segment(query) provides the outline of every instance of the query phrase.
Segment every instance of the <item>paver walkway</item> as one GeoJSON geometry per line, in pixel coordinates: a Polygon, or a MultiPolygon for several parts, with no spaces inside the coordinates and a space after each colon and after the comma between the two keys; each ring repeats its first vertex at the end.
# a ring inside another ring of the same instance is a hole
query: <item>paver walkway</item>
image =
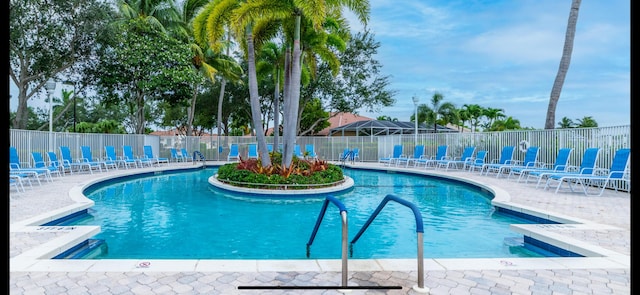
{"type": "MultiPolygon", "coordinates": [[[[630,193],[606,191],[602,197],[587,197],[581,194],[560,193],[556,194],[538,189],[534,185],[459,171],[437,172],[446,175],[460,176],[504,189],[510,195],[512,203],[560,215],[584,219],[604,226],[581,229],[551,229],[549,230],[623,255],[623,267],[599,267],[597,263],[576,263],[575,267],[558,267],[554,265],[527,268],[509,262],[499,267],[489,265],[482,267],[477,263],[439,270],[425,269],[424,286],[429,289],[429,294],[630,294],[630,193]]],[[[53,265],[49,271],[18,271],[10,267],[9,290],[11,294],[344,294],[423,294],[413,289],[417,281],[417,271],[348,271],[348,286],[372,286],[372,288],[355,290],[322,289],[323,286],[340,286],[342,275],[339,271],[221,271],[209,272],[147,271],[140,269],[129,271],[58,271],[53,265]],[[238,289],[238,286],[315,286],[321,289],[238,289]],[[376,286],[393,286],[403,289],[375,289],[376,286]]],[[[90,175],[68,175],[53,182],[30,188],[24,193],[10,192],[9,219],[11,225],[74,204],[68,193],[72,187],[88,183],[91,179],[124,172],[120,170],[90,175]]],[[[9,230],[10,260],[65,233],[61,232],[41,232],[9,230]]],[[[388,168],[377,163],[355,163],[356,167],[388,168]]],[[[389,168],[426,171],[424,168],[389,168]]],[[[173,167],[192,165],[172,163],[173,167]]]]}

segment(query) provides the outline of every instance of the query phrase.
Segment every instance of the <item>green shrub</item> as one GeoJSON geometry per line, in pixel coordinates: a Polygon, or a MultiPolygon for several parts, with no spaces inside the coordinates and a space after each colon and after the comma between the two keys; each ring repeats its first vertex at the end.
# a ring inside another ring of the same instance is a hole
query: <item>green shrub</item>
{"type": "MultiPolygon", "coordinates": [[[[279,189],[283,185],[296,185],[290,189],[303,189],[311,187],[322,187],[323,185],[330,186],[344,179],[343,172],[340,167],[320,160],[310,161],[296,158],[295,157],[289,170],[282,168],[280,164],[272,160],[273,164],[271,167],[261,167],[257,161],[253,160],[243,160],[239,163],[231,163],[218,167],[218,180],[237,186],[252,188],[279,189]]],[[[280,153],[271,153],[271,156],[279,157],[281,159],[280,153]]]]}

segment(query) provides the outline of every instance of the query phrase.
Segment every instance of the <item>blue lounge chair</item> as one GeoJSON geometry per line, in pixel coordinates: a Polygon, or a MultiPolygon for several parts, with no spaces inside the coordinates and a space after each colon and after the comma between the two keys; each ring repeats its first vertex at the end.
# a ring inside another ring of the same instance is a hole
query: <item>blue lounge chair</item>
{"type": "Polygon", "coordinates": [[[474,153],[476,148],[472,146],[473,147],[466,147],[463,151],[462,155],[460,157],[456,157],[451,160],[446,159],[437,161],[437,168],[445,168],[445,171],[448,171],[449,168],[453,168],[457,169],[464,168],[466,164],[468,164],[473,158],[474,153]]]}
{"type": "Polygon", "coordinates": [[[500,154],[500,159],[494,159],[491,163],[485,164],[480,172],[481,176],[483,173],[488,176],[490,172],[497,172],[503,167],[509,165],[514,165],[513,154],[514,154],[515,146],[504,146],[500,154]]]}
{"type": "Polygon", "coordinates": [[[515,167],[511,168],[509,174],[507,178],[508,180],[512,176],[518,175],[517,183],[524,179],[526,184],[528,180],[528,173],[533,171],[542,172],[562,172],[567,168],[569,159],[572,152],[574,148],[562,148],[558,151],[555,162],[552,164],[542,164],[538,167],[528,168],[515,167]]]}
{"type": "Polygon", "coordinates": [[[24,182],[23,177],[20,176],[16,174],[9,174],[9,184],[10,188],[13,187],[17,190],[15,191],[19,193],[21,192],[25,192],[25,189],[23,183],[24,182]]]}
{"type": "Polygon", "coordinates": [[[558,193],[563,184],[567,184],[571,192],[574,192],[574,185],[579,185],[586,196],[601,196],[605,189],[610,186],[617,192],[621,183],[630,184],[629,170],[628,170],[630,154],[630,148],[621,148],[615,152],[610,168],[595,168],[591,174],[561,174],[563,173],[549,175],[546,182],[545,189],[552,187],[556,187],[555,193],[558,193]],[[589,193],[595,189],[596,193],[589,193]]]}
{"type": "Polygon", "coordinates": [[[306,144],[305,147],[306,158],[311,159],[318,159],[318,155],[316,154],[315,149],[313,144],[306,144]]]}
{"type": "Polygon", "coordinates": [[[227,161],[235,160],[239,160],[240,159],[239,150],[238,144],[231,144],[229,153],[227,157],[227,161]]]}
{"type": "Polygon", "coordinates": [[[48,169],[50,174],[55,174],[59,177],[63,176],[60,170],[57,166],[56,166],[52,164],[47,164],[45,161],[43,156],[41,152],[32,152],[32,159],[34,163],[33,167],[39,169],[48,169]]]}
{"type": "Polygon", "coordinates": [[[133,151],[132,147],[129,145],[123,145],[123,159],[130,165],[131,163],[135,163],[135,166],[138,167],[142,168],[146,165],[147,166],[151,166],[152,162],[146,159],[142,159],[134,154],[133,151]]]}
{"type": "Polygon", "coordinates": [[[48,155],[50,165],[53,166],[57,167],[63,174],[67,172],[71,174],[73,174],[70,163],[63,161],[58,160],[56,152],[50,151],[48,152],[47,153],[47,157],[48,155]]]}
{"type": "Polygon", "coordinates": [[[424,145],[417,145],[414,147],[414,151],[412,156],[405,158],[399,158],[396,162],[396,166],[400,166],[400,165],[404,164],[405,167],[408,167],[411,162],[413,162],[413,165],[416,166],[417,161],[421,159],[423,159],[424,151],[424,145]]]}
{"type": "Polygon", "coordinates": [[[305,157],[304,156],[302,152],[301,151],[300,145],[296,145],[298,144],[294,145],[294,156],[295,156],[301,159],[305,157]]]}
{"type": "Polygon", "coordinates": [[[393,153],[387,157],[379,158],[379,163],[381,163],[385,165],[386,166],[390,166],[396,162],[399,158],[403,157],[402,153],[403,149],[403,145],[394,145],[393,149],[393,153]]]}
{"type": "Polygon", "coordinates": [[[177,162],[183,162],[184,160],[184,159],[181,153],[180,154],[176,148],[170,148],[171,158],[172,161],[177,162]]]}
{"type": "Polygon", "coordinates": [[[18,176],[29,179],[29,183],[31,178],[35,178],[41,186],[40,178],[43,178],[47,181],[52,181],[51,174],[48,169],[44,168],[37,168],[27,167],[28,165],[26,161],[24,166],[20,160],[18,152],[15,147],[10,147],[9,151],[10,155],[9,154],[10,164],[9,162],[10,170],[10,174],[18,176]]]}
{"type": "Polygon", "coordinates": [[[539,168],[542,164],[537,160],[539,152],[539,146],[531,146],[527,148],[523,161],[514,160],[512,165],[504,165],[499,168],[496,174],[496,178],[499,178],[503,174],[509,176],[512,169],[526,169],[539,168]]]}
{"type": "Polygon", "coordinates": [[[189,155],[186,148],[181,148],[181,152],[183,160],[187,162],[193,162],[194,158],[193,157],[189,155]]]}
{"type": "Polygon", "coordinates": [[[148,145],[144,145],[143,148],[144,154],[144,158],[151,161],[159,166],[162,162],[163,163],[169,164],[169,160],[168,158],[160,157],[156,157],[153,152],[152,146],[148,145]]]}
{"type": "Polygon", "coordinates": [[[258,148],[257,144],[249,144],[248,147],[248,151],[247,158],[250,159],[258,159],[259,157],[258,152],[258,148]]]}
{"type": "Polygon", "coordinates": [[[588,175],[592,174],[596,166],[597,159],[601,148],[587,148],[584,152],[580,166],[567,166],[566,171],[558,172],[549,172],[533,171],[528,173],[528,178],[537,178],[538,180],[536,187],[537,189],[544,180],[546,184],[547,178],[555,174],[554,178],[560,175],[564,175],[577,174],[588,175]]]}
{"type": "Polygon", "coordinates": [[[91,165],[88,163],[81,161],[74,161],[73,156],[72,158],[71,152],[68,146],[59,146],[60,153],[62,162],[69,164],[72,170],[74,170],[77,172],[85,171],[85,170],[90,172],[91,174],[92,172],[91,165]]]}
{"type": "MultiPolygon", "coordinates": [[[[90,171],[92,171],[95,169],[100,170],[98,171],[103,172],[102,168],[104,167],[106,172],[107,170],[108,172],[108,165],[105,161],[93,160],[91,148],[88,146],[81,146],[82,160],[84,162],[89,164],[90,166],[90,171]]],[[[114,165],[116,164],[111,164],[114,165]]]]}
{"type": "Polygon", "coordinates": [[[269,153],[272,153],[273,151],[273,144],[267,144],[267,149],[269,153]]]}
{"type": "Polygon", "coordinates": [[[473,173],[476,169],[481,171],[482,167],[486,164],[486,157],[489,151],[485,150],[479,150],[476,154],[476,156],[471,159],[464,164],[463,170],[467,170],[467,168],[470,173],[473,173]]]}
{"type": "Polygon", "coordinates": [[[359,148],[353,148],[352,153],[352,161],[359,161],[360,157],[359,156],[359,148]]]}
{"type": "Polygon", "coordinates": [[[432,168],[436,168],[438,163],[438,161],[442,161],[447,159],[448,146],[446,145],[441,145],[437,147],[436,155],[431,157],[427,157],[424,155],[414,161],[414,166],[417,167],[424,165],[426,169],[427,168],[432,167],[432,168]]]}
{"type": "Polygon", "coordinates": [[[117,154],[114,146],[105,146],[105,159],[104,157],[105,162],[114,164],[116,169],[120,167],[122,167],[126,169],[130,167],[132,165],[136,165],[135,161],[128,162],[122,158],[117,156],[117,154]]]}

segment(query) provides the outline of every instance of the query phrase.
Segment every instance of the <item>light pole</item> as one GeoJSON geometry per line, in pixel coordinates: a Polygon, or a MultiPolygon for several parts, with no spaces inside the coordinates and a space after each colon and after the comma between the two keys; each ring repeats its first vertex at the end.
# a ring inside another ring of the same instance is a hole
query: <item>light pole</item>
{"type": "Polygon", "coordinates": [[[417,145],[418,126],[418,117],[417,112],[418,104],[419,100],[417,96],[414,95],[412,99],[414,104],[415,115],[414,119],[415,123],[414,144],[417,145]]]}
{"type": "Polygon", "coordinates": [[[49,150],[53,152],[53,136],[52,119],[53,121],[52,102],[51,95],[54,91],[56,87],[56,82],[52,79],[50,78],[45,84],[45,88],[47,92],[47,96],[49,101],[49,150]]]}

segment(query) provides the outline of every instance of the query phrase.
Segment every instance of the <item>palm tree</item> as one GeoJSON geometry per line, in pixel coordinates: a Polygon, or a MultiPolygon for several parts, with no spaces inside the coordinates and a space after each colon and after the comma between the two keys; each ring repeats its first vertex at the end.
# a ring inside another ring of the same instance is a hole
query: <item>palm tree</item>
{"type": "MultiPolygon", "coordinates": [[[[300,105],[300,95],[303,49],[301,45],[301,32],[304,17],[304,24],[308,24],[316,31],[320,30],[328,15],[339,15],[343,6],[348,8],[357,15],[360,21],[366,24],[369,11],[369,2],[364,0],[348,1],[316,1],[312,2],[301,0],[280,1],[276,0],[263,0],[243,4],[235,15],[233,21],[234,25],[241,27],[251,24],[255,20],[262,20],[271,23],[281,20],[283,25],[290,25],[289,29],[282,30],[286,34],[290,34],[291,38],[287,38],[287,46],[285,58],[284,111],[284,123],[283,134],[284,152],[282,161],[283,167],[289,167],[292,161],[294,144],[297,134],[300,105]]],[[[251,66],[256,60],[252,57],[253,39],[247,39],[250,91],[253,87],[251,71],[255,71],[255,66],[251,66]]],[[[267,24],[255,22],[257,28],[264,30],[267,24]]],[[[260,107],[257,103],[257,84],[255,88],[256,103],[255,108],[260,107]]],[[[254,117],[259,114],[259,110],[251,112],[254,117]]],[[[260,137],[257,142],[260,146],[260,137]]]]}
{"type": "Polygon", "coordinates": [[[590,116],[586,116],[581,119],[576,120],[578,121],[577,127],[582,128],[587,128],[598,127],[598,123],[590,116]]]}
{"type": "Polygon", "coordinates": [[[484,113],[484,108],[477,104],[466,104],[462,107],[464,107],[469,116],[472,128],[472,132],[476,132],[476,130],[484,113]]]}
{"type": "Polygon", "coordinates": [[[551,93],[549,102],[545,124],[545,129],[554,129],[555,113],[557,105],[566,75],[570,64],[574,41],[577,21],[581,0],[572,0],[572,1],[565,38],[564,48],[557,75],[554,82],[551,93]]]}
{"type": "Polygon", "coordinates": [[[463,125],[459,126],[459,131],[460,129],[463,133],[465,126],[465,122],[467,121],[471,118],[469,113],[467,109],[463,107],[457,110],[460,121],[462,124],[463,125]]]}
{"type": "Polygon", "coordinates": [[[172,0],[120,0],[119,10],[121,17],[118,22],[139,18],[150,24],[152,28],[166,33],[168,28],[173,28],[180,25],[180,13],[172,0]]]}
{"type": "Polygon", "coordinates": [[[516,130],[521,128],[519,120],[515,119],[510,116],[503,120],[499,120],[495,121],[492,125],[492,130],[495,131],[516,130]]]}
{"type": "Polygon", "coordinates": [[[573,128],[575,124],[574,124],[572,120],[567,117],[563,117],[559,123],[558,121],[558,127],[564,129],[569,128],[573,128]]]}
{"type": "Polygon", "coordinates": [[[488,108],[484,109],[484,116],[489,120],[488,125],[489,126],[493,126],[494,121],[497,119],[506,117],[503,109],[492,108],[488,108]]]}
{"type": "MultiPolygon", "coordinates": [[[[189,44],[193,53],[193,57],[192,61],[195,70],[198,71],[211,82],[215,81],[214,75],[217,71],[217,69],[211,66],[205,59],[202,47],[195,43],[192,23],[196,15],[196,12],[200,11],[208,2],[207,0],[184,0],[180,13],[180,22],[181,26],[175,26],[172,32],[178,39],[180,39],[189,44]]],[[[188,110],[186,126],[186,136],[191,136],[192,134],[196,103],[200,85],[197,83],[193,85],[191,101],[188,110]]]]}
{"type": "Polygon", "coordinates": [[[279,145],[280,127],[280,108],[279,104],[280,100],[280,82],[284,65],[284,51],[282,47],[272,41],[262,46],[260,53],[260,60],[256,66],[257,71],[267,74],[267,73],[271,75],[275,85],[274,88],[273,115],[274,127],[273,133],[274,135],[273,146],[278,147],[279,145]]]}
{"type": "MultiPolygon", "coordinates": [[[[315,30],[310,22],[306,21],[301,28],[301,46],[302,50],[301,63],[301,85],[308,85],[312,79],[317,79],[317,69],[321,59],[329,67],[334,77],[339,73],[340,67],[340,61],[335,52],[338,51],[343,52],[346,48],[350,35],[348,29],[345,29],[346,25],[346,21],[339,15],[328,15],[322,25],[322,30],[315,30]]],[[[300,135],[304,135],[300,129],[300,124],[305,106],[312,102],[315,98],[311,96],[301,97],[297,116],[296,134],[300,135]]],[[[327,118],[319,118],[312,125],[319,124],[327,118]]],[[[311,128],[304,132],[312,132],[311,128]]]]}
{"type": "Polygon", "coordinates": [[[457,117],[455,105],[449,102],[441,103],[444,98],[442,94],[436,91],[431,98],[431,106],[427,106],[426,104],[423,104],[418,107],[418,119],[425,118],[425,122],[432,123],[434,128],[434,132],[437,132],[437,125],[439,120],[440,120],[446,124],[450,118],[454,118],[457,117]],[[441,120],[441,118],[448,118],[446,119],[441,120]]]}

